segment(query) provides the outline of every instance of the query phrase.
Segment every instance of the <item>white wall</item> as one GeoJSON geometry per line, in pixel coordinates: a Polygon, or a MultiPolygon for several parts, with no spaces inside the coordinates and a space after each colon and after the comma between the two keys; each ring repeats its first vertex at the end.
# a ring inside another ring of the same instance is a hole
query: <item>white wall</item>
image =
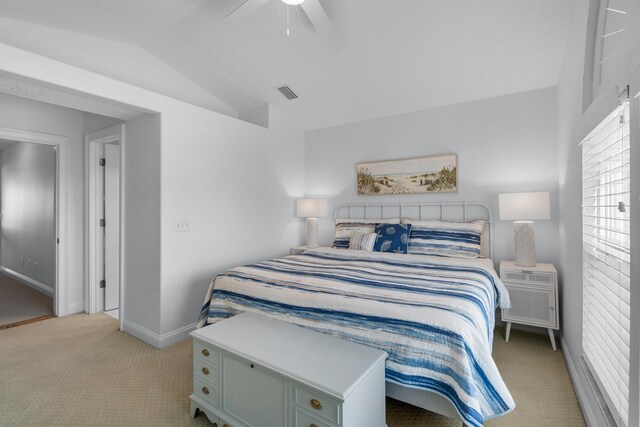
{"type": "MultiPolygon", "coordinates": [[[[554,87],[449,106],[375,120],[307,132],[306,154],[307,194],[329,197],[332,205],[340,202],[421,201],[464,200],[484,202],[493,208],[495,222],[494,233],[495,252],[493,260],[514,259],[512,222],[498,220],[498,194],[504,192],[547,191],[551,193],[551,221],[536,221],[537,251],[539,261],[557,263],[559,258],[557,228],[557,177],[556,92],[554,87]],[[403,196],[356,196],[355,165],[360,162],[430,155],[457,152],[458,158],[459,192],[455,193],[403,196]]],[[[321,244],[330,244],[332,235],[332,217],[320,221],[321,244]]]]}
{"type": "Polygon", "coordinates": [[[83,185],[83,113],[78,111],[0,93],[0,127],[4,127],[69,137],[69,162],[68,221],[67,251],[70,262],[67,274],[67,302],[69,313],[84,311],[83,292],[84,281],[83,272],[83,185]]]}
{"type": "Polygon", "coordinates": [[[85,135],[99,130],[104,129],[117,124],[123,123],[123,120],[94,114],[85,112],[83,114],[83,128],[85,135]]]}
{"type": "MultiPolygon", "coordinates": [[[[588,13],[588,1],[576,0],[573,18],[558,86],[558,156],[560,201],[559,212],[560,221],[559,226],[561,265],[562,295],[561,328],[563,347],[573,381],[586,418],[590,426],[606,425],[580,363],[582,340],[582,288],[581,151],[578,143],[603,119],[618,105],[616,85],[623,89],[629,83],[634,94],[640,89],[640,4],[636,2],[624,2],[629,8],[627,15],[626,39],[621,55],[627,59],[614,74],[613,78],[603,84],[596,98],[583,115],[582,100],[588,13]]],[[[631,426],[638,427],[639,419],[637,396],[638,382],[638,353],[637,328],[631,328],[635,335],[632,339],[631,382],[632,395],[635,394],[635,402],[631,403],[631,426]]],[[[640,265],[632,262],[631,283],[635,285],[632,289],[632,308],[640,307],[640,300],[637,285],[640,281],[640,265]]],[[[637,201],[639,195],[637,166],[633,169],[631,199],[637,201]]],[[[640,233],[634,232],[632,244],[632,256],[636,259],[639,248],[640,233]]],[[[632,144],[632,154],[635,167],[640,164],[637,146],[632,144]]],[[[638,212],[632,211],[632,228],[639,223],[638,212]]],[[[638,310],[634,310],[632,323],[638,323],[638,310]]],[[[637,98],[634,102],[635,118],[638,119],[637,98]]],[[[634,131],[638,135],[636,121],[634,131]]]]}
{"type": "Polygon", "coordinates": [[[163,137],[177,143],[162,145],[162,204],[163,208],[162,273],[163,280],[162,303],[162,331],[166,333],[197,321],[193,307],[201,306],[204,295],[202,291],[214,275],[236,265],[288,254],[290,248],[300,243],[301,222],[295,217],[294,200],[304,194],[304,143],[302,133],[273,132],[265,136],[239,138],[226,126],[212,126],[205,122],[188,121],[188,126],[183,125],[181,116],[164,116],[163,117],[163,137]],[[188,217],[191,221],[192,232],[172,232],[173,220],[188,217]]]}
{"type": "MultiPolygon", "coordinates": [[[[135,319],[149,323],[125,326],[125,330],[157,346],[164,346],[186,337],[186,333],[196,320],[210,280],[214,275],[231,266],[285,253],[300,243],[302,224],[294,215],[295,199],[304,194],[304,133],[278,129],[278,123],[284,123],[276,110],[270,116],[271,129],[267,129],[173,99],[35,54],[0,43],[1,71],[86,93],[160,113],[160,165],[156,157],[140,167],[139,173],[144,174],[148,169],[153,177],[158,170],[160,178],[160,209],[146,218],[152,224],[160,220],[161,263],[159,279],[154,265],[143,277],[133,273],[128,266],[146,252],[153,254],[158,247],[157,237],[152,230],[137,234],[125,234],[125,250],[136,246],[137,252],[127,251],[125,257],[125,293],[138,286],[151,291],[149,300],[133,302],[138,306],[146,304],[157,311],[160,322],[154,323],[153,318],[135,319]],[[192,232],[173,233],[173,220],[187,218],[191,220],[192,232]],[[159,290],[161,299],[159,307],[155,296],[159,290]]],[[[127,210],[145,209],[146,200],[143,193],[137,199],[126,194],[132,190],[128,181],[124,188],[127,210]]],[[[125,300],[125,315],[135,308],[130,301],[125,300]]],[[[135,166],[125,159],[126,171],[135,166]]],[[[134,144],[127,138],[125,152],[134,144]]],[[[156,198],[152,185],[151,198],[156,198]]]]}
{"type": "Polygon", "coordinates": [[[2,250],[1,266],[31,279],[47,288],[50,294],[54,292],[56,279],[55,206],[55,169],[56,161],[54,147],[28,143],[16,143],[3,149],[2,158],[0,165],[0,188],[2,212],[1,236],[2,250]]]}
{"type": "Polygon", "coordinates": [[[151,331],[158,331],[162,313],[160,309],[161,284],[160,267],[161,240],[160,219],[160,116],[144,114],[127,122],[125,126],[125,142],[123,146],[125,159],[123,167],[124,212],[125,216],[123,249],[125,254],[124,273],[125,278],[124,295],[124,306],[121,312],[128,327],[141,328],[151,331]]]}

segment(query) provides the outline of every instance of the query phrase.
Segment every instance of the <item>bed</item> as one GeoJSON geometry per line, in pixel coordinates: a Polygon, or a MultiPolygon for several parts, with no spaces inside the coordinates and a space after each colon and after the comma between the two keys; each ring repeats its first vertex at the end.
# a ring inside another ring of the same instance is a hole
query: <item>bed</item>
{"type": "Polygon", "coordinates": [[[384,350],[389,354],[386,366],[387,395],[420,407],[460,419],[465,425],[482,426],[486,420],[510,412],[515,404],[491,356],[496,306],[509,307],[508,293],[493,268],[491,236],[492,212],[482,203],[347,204],[336,207],[335,218],[347,221],[352,218],[380,221],[390,218],[415,218],[415,225],[426,219],[467,223],[482,219],[482,233],[479,251],[483,257],[460,257],[323,248],[232,269],[216,277],[211,283],[200,314],[199,326],[216,322],[244,311],[250,311],[384,350]]]}

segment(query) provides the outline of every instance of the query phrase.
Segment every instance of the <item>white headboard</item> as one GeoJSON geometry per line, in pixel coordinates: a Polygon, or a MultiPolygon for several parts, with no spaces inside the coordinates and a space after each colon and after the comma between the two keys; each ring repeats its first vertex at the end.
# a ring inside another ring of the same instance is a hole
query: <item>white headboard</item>
{"type": "Polygon", "coordinates": [[[406,218],[416,220],[425,220],[434,219],[444,221],[450,221],[465,222],[480,219],[486,220],[485,229],[482,234],[482,243],[481,256],[493,258],[493,215],[490,207],[483,203],[462,201],[463,202],[413,202],[391,203],[346,203],[338,204],[334,210],[334,218],[346,218],[353,219],[358,218],[367,219],[406,218]]]}

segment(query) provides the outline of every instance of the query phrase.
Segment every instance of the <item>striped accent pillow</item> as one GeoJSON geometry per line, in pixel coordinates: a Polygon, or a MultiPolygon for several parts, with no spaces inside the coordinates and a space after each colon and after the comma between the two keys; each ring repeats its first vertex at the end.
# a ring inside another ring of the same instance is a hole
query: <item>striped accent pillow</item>
{"type": "Polygon", "coordinates": [[[357,232],[352,234],[350,241],[349,250],[356,250],[373,251],[374,245],[376,241],[377,233],[365,233],[357,232]]]}
{"type": "Polygon", "coordinates": [[[480,256],[481,252],[481,237],[485,221],[479,220],[468,222],[448,222],[435,220],[421,221],[404,220],[403,224],[412,224],[413,226],[409,239],[408,248],[408,253],[412,254],[431,255],[466,258],[475,258],[480,256]]]}
{"type": "Polygon", "coordinates": [[[336,221],[334,233],[333,248],[342,249],[348,249],[350,245],[350,240],[353,233],[375,233],[375,225],[378,223],[392,223],[396,224],[400,223],[400,218],[382,219],[351,219],[337,218],[336,221]]]}

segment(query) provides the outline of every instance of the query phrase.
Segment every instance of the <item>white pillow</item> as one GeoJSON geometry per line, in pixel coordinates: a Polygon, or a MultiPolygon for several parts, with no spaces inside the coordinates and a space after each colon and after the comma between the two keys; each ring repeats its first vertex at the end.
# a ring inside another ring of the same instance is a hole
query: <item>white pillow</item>
{"type": "Polygon", "coordinates": [[[364,233],[371,233],[375,232],[375,225],[379,223],[391,223],[396,224],[400,223],[400,218],[380,219],[353,219],[337,218],[335,222],[334,237],[332,247],[339,249],[348,249],[350,245],[350,241],[352,234],[357,232],[364,233]]]}
{"type": "Polygon", "coordinates": [[[372,251],[377,237],[377,233],[354,232],[351,237],[349,247],[350,250],[357,250],[372,251]]]}

